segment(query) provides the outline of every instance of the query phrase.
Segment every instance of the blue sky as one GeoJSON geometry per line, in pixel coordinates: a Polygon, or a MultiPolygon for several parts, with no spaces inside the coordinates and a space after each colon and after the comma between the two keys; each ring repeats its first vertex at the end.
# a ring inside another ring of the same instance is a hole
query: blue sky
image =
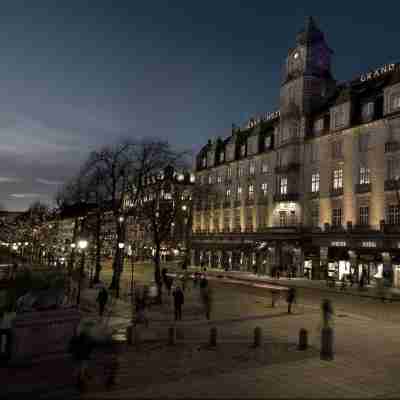
{"type": "Polygon", "coordinates": [[[16,0],[3,5],[0,15],[0,85],[0,203],[12,210],[24,209],[34,200],[51,201],[59,185],[73,175],[90,150],[123,137],[138,137],[149,136],[167,139],[178,148],[196,151],[211,137],[228,135],[232,123],[240,124],[253,115],[277,109],[282,66],[288,50],[295,42],[295,35],[303,27],[306,15],[313,15],[335,53],[333,59],[333,75],[338,80],[348,80],[371,68],[399,60],[399,7],[396,2],[337,2],[308,1],[295,3],[256,1],[146,1],[20,1],[16,0]]]}

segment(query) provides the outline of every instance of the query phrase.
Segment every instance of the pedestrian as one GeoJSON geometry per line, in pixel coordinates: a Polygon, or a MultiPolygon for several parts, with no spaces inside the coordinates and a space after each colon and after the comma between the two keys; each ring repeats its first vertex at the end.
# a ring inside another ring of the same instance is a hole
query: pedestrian
{"type": "Polygon", "coordinates": [[[193,288],[196,288],[197,287],[198,277],[198,272],[196,272],[198,271],[194,272],[193,277],[193,288]]]}
{"type": "Polygon", "coordinates": [[[291,287],[293,288],[289,288],[287,295],[288,310],[288,314],[292,314],[291,313],[292,304],[295,302],[296,298],[296,295],[295,288],[291,287]]]}
{"type": "Polygon", "coordinates": [[[87,381],[90,377],[87,371],[88,367],[88,361],[93,350],[94,346],[93,341],[87,333],[82,332],[78,335],[73,336],[70,342],[69,350],[76,362],[77,370],[77,386],[81,392],[82,391],[85,390],[87,385],[87,381]]]}
{"type": "Polygon", "coordinates": [[[183,291],[179,288],[181,287],[177,286],[173,293],[174,299],[174,305],[175,321],[180,320],[182,320],[182,306],[184,303],[184,296],[183,291]]]}
{"type": "Polygon", "coordinates": [[[168,277],[167,275],[168,271],[167,268],[164,267],[162,270],[161,274],[162,276],[162,280],[163,282],[167,289],[166,281],[168,277]]]}
{"type": "Polygon", "coordinates": [[[211,316],[212,307],[213,303],[213,294],[212,289],[211,287],[207,285],[202,291],[202,293],[203,303],[205,308],[205,312],[207,320],[210,320],[211,316]]]}
{"type": "Polygon", "coordinates": [[[276,271],[276,276],[279,281],[280,278],[280,272],[278,268],[276,271]]]}
{"type": "Polygon", "coordinates": [[[322,317],[323,327],[326,328],[330,326],[328,325],[331,325],[333,318],[333,307],[331,301],[328,299],[324,299],[321,305],[322,317]]]}
{"type": "Polygon", "coordinates": [[[186,270],[185,270],[181,277],[182,289],[184,293],[186,288],[186,283],[188,279],[188,274],[186,270]]]}
{"type": "Polygon", "coordinates": [[[169,297],[171,294],[171,290],[173,282],[173,278],[167,276],[166,278],[166,282],[165,282],[169,297]]]}
{"type": "Polygon", "coordinates": [[[109,390],[116,384],[116,376],[118,372],[119,366],[119,362],[118,355],[116,351],[117,350],[112,350],[111,354],[107,357],[105,368],[106,381],[105,382],[106,389],[109,390]]]}
{"type": "Polygon", "coordinates": [[[354,283],[354,275],[352,274],[350,274],[350,287],[352,287],[354,283]]]}
{"type": "Polygon", "coordinates": [[[364,284],[365,279],[364,272],[362,272],[361,275],[359,283],[359,290],[363,290],[364,284]]]}
{"type": "Polygon", "coordinates": [[[98,295],[96,300],[99,304],[99,315],[100,317],[103,316],[103,315],[108,298],[108,294],[107,290],[103,287],[100,291],[98,295]]]}
{"type": "Polygon", "coordinates": [[[201,279],[200,284],[200,289],[206,289],[208,285],[208,282],[206,277],[204,275],[201,279]]]}
{"type": "Polygon", "coordinates": [[[341,280],[342,284],[341,282],[341,286],[340,290],[342,291],[345,291],[346,287],[345,275],[343,275],[341,280]]]}

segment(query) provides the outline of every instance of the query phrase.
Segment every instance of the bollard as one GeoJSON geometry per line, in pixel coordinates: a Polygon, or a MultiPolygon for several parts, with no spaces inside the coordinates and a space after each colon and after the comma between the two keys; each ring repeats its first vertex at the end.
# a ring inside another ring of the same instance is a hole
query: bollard
{"type": "Polygon", "coordinates": [[[174,326],[172,326],[168,328],[168,344],[171,345],[175,345],[176,343],[176,330],[174,326]]]}
{"type": "Polygon", "coordinates": [[[218,328],[214,327],[210,329],[210,333],[209,344],[210,347],[215,347],[217,343],[217,329],[218,328]]]}
{"type": "Polygon", "coordinates": [[[262,331],[261,327],[256,327],[254,330],[254,347],[259,347],[261,346],[262,338],[262,331]]]}
{"type": "Polygon", "coordinates": [[[128,345],[132,345],[133,340],[132,342],[133,330],[132,325],[131,325],[126,328],[126,333],[127,343],[128,345]]]}
{"type": "Polygon", "coordinates": [[[333,360],[334,356],[333,351],[333,329],[330,327],[325,327],[322,329],[321,336],[321,349],[320,356],[321,360],[326,360],[328,361],[333,360]]]}
{"type": "Polygon", "coordinates": [[[302,328],[299,332],[299,337],[298,350],[306,350],[308,347],[308,333],[306,329],[302,328]]]}

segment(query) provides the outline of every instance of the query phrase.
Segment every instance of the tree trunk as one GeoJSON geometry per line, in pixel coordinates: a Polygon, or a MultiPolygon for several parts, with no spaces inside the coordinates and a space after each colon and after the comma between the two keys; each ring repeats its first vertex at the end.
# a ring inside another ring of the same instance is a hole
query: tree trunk
{"type": "Polygon", "coordinates": [[[158,304],[162,304],[162,283],[161,279],[160,258],[160,249],[161,245],[158,241],[155,244],[156,249],[154,257],[155,271],[155,280],[158,290],[157,302],[158,304]]]}
{"type": "Polygon", "coordinates": [[[100,278],[100,274],[102,266],[101,265],[101,249],[102,245],[101,236],[101,214],[99,213],[97,214],[96,225],[96,245],[95,266],[95,273],[93,282],[95,283],[95,284],[99,282],[100,278]]]}

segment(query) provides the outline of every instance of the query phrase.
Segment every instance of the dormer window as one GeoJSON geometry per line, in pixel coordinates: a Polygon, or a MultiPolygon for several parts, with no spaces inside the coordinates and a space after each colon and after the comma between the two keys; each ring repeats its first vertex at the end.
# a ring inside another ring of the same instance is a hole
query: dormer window
{"type": "Polygon", "coordinates": [[[204,169],[207,165],[207,160],[205,156],[202,160],[202,167],[204,167],[204,169]]]}
{"type": "Polygon", "coordinates": [[[393,112],[395,110],[396,110],[400,109],[400,93],[396,93],[396,94],[392,96],[392,101],[391,103],[393,112]]]}
{"type": "Polygon", "coordinates": [[[362,118],[363,120],[367,120],[373,117],[374,109],[374,104],[373,102],[369,102],[362,105],[362,118]]]}
{"type": "Polygon", "coordinates": [[[247,145],[243,144],[240,149],[240,153],[243,158],[246,154],[246,146],[247,145]]]}
{"type": "Polygon", "coordinates": [[[221,151],[219,158],[219,159],[221,163],[224,162],[225,158],[225,152],[223,151],[221,151]]]}
{"type": "Polygon", "coordinates": [[[323,124],[324,126],[323,121],[324,123],[323,118],[321,118],[314,121],[313,131],[316,133],[318,133],[322,131],[323,129],[323,124]]]}

